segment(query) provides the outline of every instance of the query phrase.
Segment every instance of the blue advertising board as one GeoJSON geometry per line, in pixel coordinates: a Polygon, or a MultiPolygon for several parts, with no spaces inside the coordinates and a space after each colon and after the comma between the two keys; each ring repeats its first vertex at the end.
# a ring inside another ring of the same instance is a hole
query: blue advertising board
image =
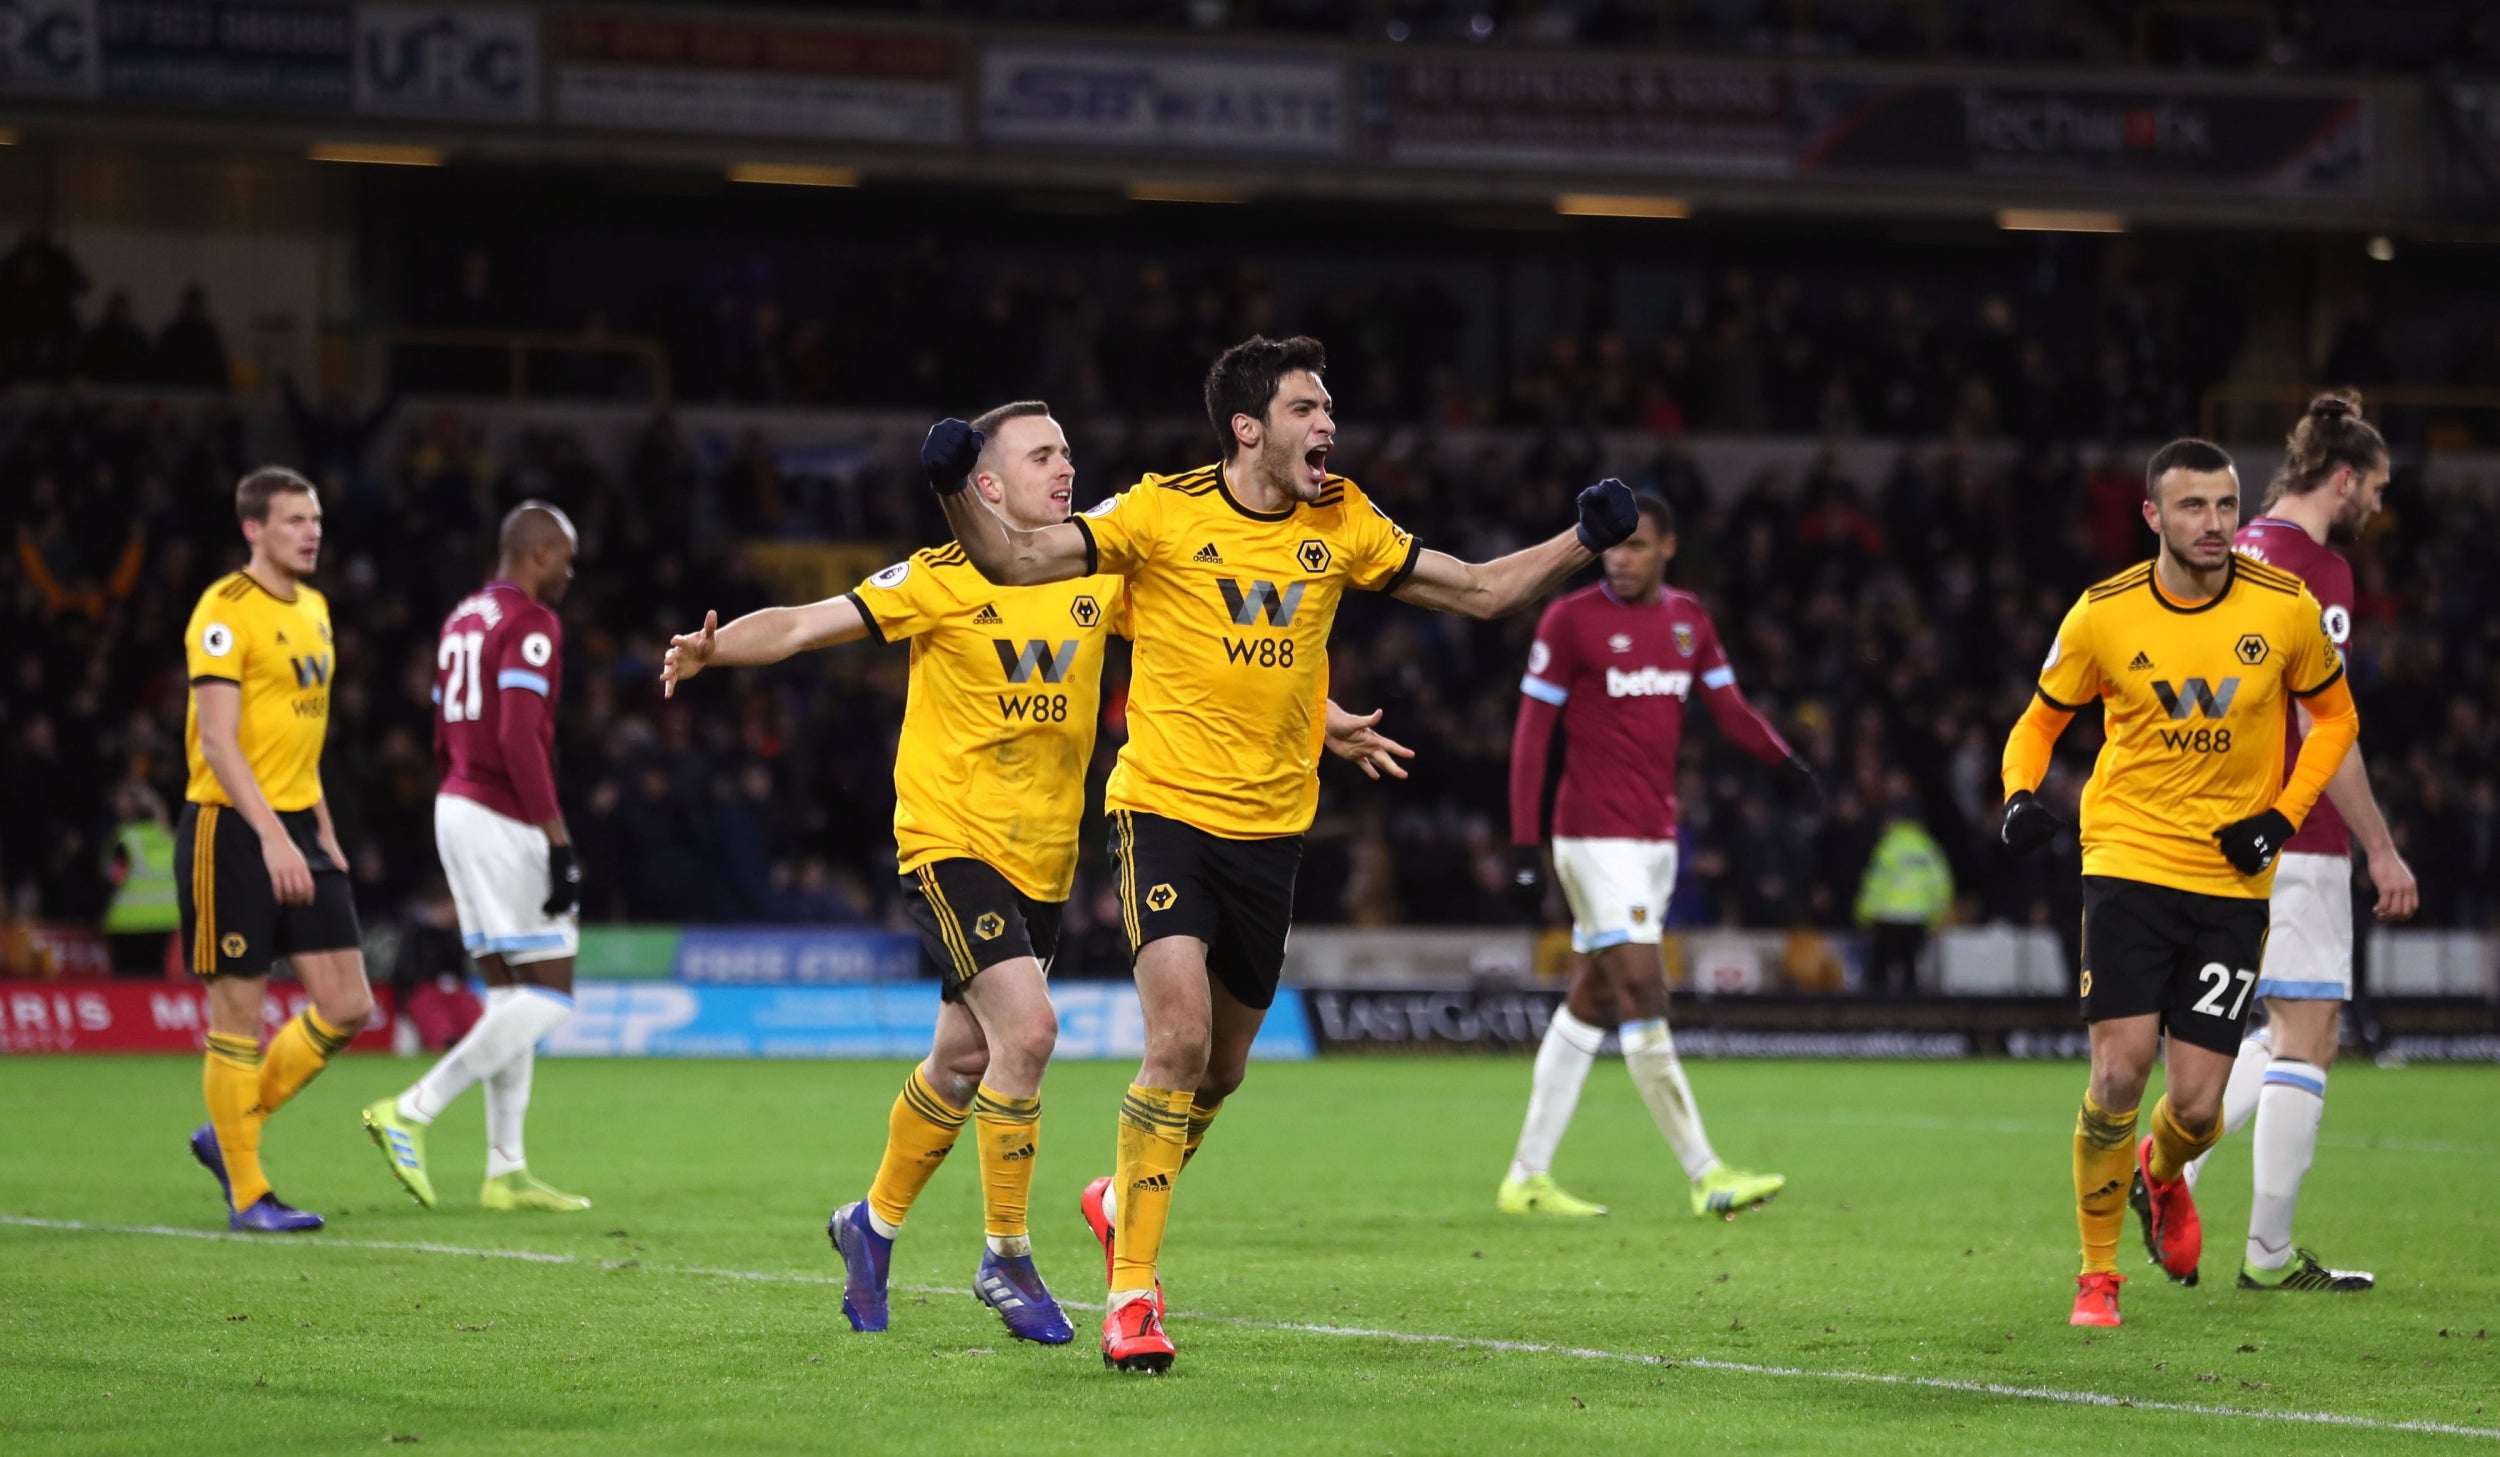
{"type": "MultiPolygon", "coordinates": [[[[931,983],[831,986],[742,986],[590,981],[576,984],[576,1015],[544,1044],[549,1055],[599,1057],[911,1058],[927,1053],[940,1002],[931,983]]],[[[1051,987],[1060,1025],[1056,1058],[1133,1060],[1143,1055],[1143,1020],[1133,985],[1125,982],[1068,982],[1051,987]]],[[[1307,1060],[1315,1050],[1302,998],[1289,987],[1280,993],[1251,1051],[1257,1060],[1307,1060]]]]}
{"type": "Polygon", "coordinates": [[[689,926],[680,933],[675,960],[675,980],[714,985],[808,985],[914,981],[919,976],[920,942],[909,932],[759,928],[710,928],[689,926]]]}
{"type": "Polygon", "coordinates": [[[106,98],[232,107],[345,112],[351,104],[355,23],[350,6],[334,3],[280,3],[276,0],[97,0],[100,87],[106,98]]]}

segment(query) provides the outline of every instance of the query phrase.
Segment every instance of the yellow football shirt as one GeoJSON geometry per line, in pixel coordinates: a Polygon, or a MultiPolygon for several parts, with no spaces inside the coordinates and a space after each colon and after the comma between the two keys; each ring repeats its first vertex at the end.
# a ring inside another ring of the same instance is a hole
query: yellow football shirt
{"type": "Polygon", "coordinates": [[[926,549],[867,578],[850,595],[879,641],[911,643],[907,704],[894,769],[898,871],[907,874],[934,860],[968,856],[990,864],[1024,895],[1039,901],[1064,901],[1070,893],[1089,761],[1094,747],[1107,636],[1125,623],[1124,583],[1108,575],[1029,587],[994,587],[973,567],[958,544],[926,549]]]}
{"type": "MultiPolygon", "coordinates": [[[[318,766],[325,738],[334,661],[331,622],[325,596],[300,582],[292,599],[278,597],[246,572],[237,571],[216,582],[200,597],[184,634],[189,682],[223,681],[237,684],[240,692],[238,743],[252,775],[273,810],[292,812],[309,808],[323,797],[318,766]]],[[[201,754],[196,693],[188,707],[185,740],[189,777],[185,798],[196,803],[225,806],[234,804],[201,754]]]]}
{"type": "Polygon", "coordinates": [[[1349,481],[1329,476],[1317,501],[1274,512],[1253,512],[1234,499],[1219,465],[1171,476],[1152,476],[1074,519],[1087,535],[1092,569],[1128,579],[1136,628],[1126,742],[1106,787],[1106,807],[1166,816],[1219,836],[1242,839],[1299,834],[1315,816],[1328,687],[1326,643],[1345,588],[1391,591],[1411,572],[1422,548],[1349,481]]]}
{"type": "Polygon", "coordinates": [[[2038,692],[2052,707],[2071,711],[2097,695],[2105,703],[2105,742],[2081,802],[2084,873],[2136,880],[2214,896],[2260,898],[2270,895],[2273,870],[2244,878],[2224,859],[2213,832],[2273,806],[2284,785],[2284,726],[2290,699],[2311,697],[2331,687],[2343,674],[2343,662],[2325,628],[2319,604],[2297,577],[2235,553],[2222,591],[2204,603],[2186,607],[2165,597],[2148,562],[2089,588],[2065,617],[2039,677],[2038,692]]]}

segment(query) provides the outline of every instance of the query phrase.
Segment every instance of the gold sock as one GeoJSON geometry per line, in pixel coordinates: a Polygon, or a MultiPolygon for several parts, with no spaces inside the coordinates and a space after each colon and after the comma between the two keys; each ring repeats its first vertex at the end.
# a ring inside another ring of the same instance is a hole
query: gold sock
{"type": "Polygon", "coordinates": [[[1221,1099],[1213,1102],[1198,1102],[1194,1098],[1188,1120],[1182,1163],[1184,1169],[1198,1152],[1212,1123],[1221,1111],[1221,1099]]]}
{"type": "Polygon", "coordinates": [[[1156,1270],[1175,1181],[1185,1154],[1192,1095],[1189,1091],[1152,1088],[1132,1083],[1120,1109],[1114,1175],[1117,1226],[1110,1286],[1113,1293],[1150,1290],[1156,1282],[1156,1270]]]}
{"type": "Polygon", "coordinates": [[[253,1037],[208,1033],[203,1085],[204,1097],[226,1171],[235,1210],[245,1209],[271,1191],[257,1155],[265,1114],[260,1105],[261,1049],[253,1037]]]}
{"type": "Polygon", "coordinates": [[[1038,1138],[1039,1098],[1014,1098],[999,1094],[985,1085],[976,1090],[971,1111],[978,1130],[978,1148],[984,1204],[985,1233],[993,1238],[1010,1239],[1028,1236],[1027,1213],[1038,1138]]]}
{"type": "Polygon", "coordinates": [[[925,1077],[924,1069],[915,1066],[890,1111],[888,1140],[868,1196],[871,1213],[890,1226],[900,1226],[914,1201],[955,1143],[968,1116],[966,1111],[949,1106],[925,1077]]]}
{"type": "Polygon", "coordinates": [[[2074,1136],[2073,1155],[2074,1183],[2085,1273],[2113,1273],[2117,1270],[2116,1249],[2122,1231],[2133,1167],[2137,1111],[2134,1107],[2113,1114],[2100,1108],[2088,1093],[2083,1098],[2074,1136]]]}
{"type": "Polygon", "coordinates": [[[2152,1124],[2153,1147],[2146,1161],[2148,1177],[2165,1184],[2178,1179],[2188,1164],[2215,1145],[2222,1135],[2222,1124],[2219,1118],[2201,1134],[2192,1133],[2177,1121],[2166,1092],[2153,1111],[2152,1124]]]}
{"type": "Polygon", "coordinates": [[[260,1068],[259,1101],[264,1115],[278,1110],[321,1072],[331,1057],[347,1045],[353,1034],[332,1027],[309,1007],[289,1022],[272,1038],[260,1068]]]}

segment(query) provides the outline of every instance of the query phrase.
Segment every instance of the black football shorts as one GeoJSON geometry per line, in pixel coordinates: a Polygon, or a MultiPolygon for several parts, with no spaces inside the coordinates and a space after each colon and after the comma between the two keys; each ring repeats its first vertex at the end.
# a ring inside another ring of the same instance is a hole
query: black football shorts
{"type": "Polygon", "coordinates": [[[280,905],[276,899],[258,836],[234,808],[186,802],[176,832],[175,868],[186,965],[199,976],[265,977],[274,959],[295,954],[358,948],[361,932],[348,875],[319,844],[317,814],[311,809],[278,812],[278,819],[311,869],[315,897],[309,905],[280,905]]]}
{"type": "Polygon", "coordinates": [[[1302,848],[1302,835],[1240,840],[1223,838],[1163,816],[1117,809],[1108,814],[1111,852],[1131,951],[1174,934],[1196,937],[1208,947],[1208,970],[1235,999],[1262,1011],[1272,1004],[1280,980],[1302,848]]]}
{"type": "Polygon", "coordinates": [[[2127,879],[2087,875],[2083,879],[2081,1002],[2086,1022],[2157,1013],[2170,1037],[2226,1055],[2235,1055],[2244,1031],[2271,921],[2269,901],[2199,894],[2127,879]]]}
{"type": "Polygon", "coordinates": [[[964,986],[992,965],[1022,957],[1035,957],[1047,975],[1059,940],[1064,903],[1037,901],[1024,896],[997,869],[978,859],[959,857],[932,861],[901,877],[906,911],[921,937],[923,974],[941,979],[944,1000],[961,1001],[964,986]]]}

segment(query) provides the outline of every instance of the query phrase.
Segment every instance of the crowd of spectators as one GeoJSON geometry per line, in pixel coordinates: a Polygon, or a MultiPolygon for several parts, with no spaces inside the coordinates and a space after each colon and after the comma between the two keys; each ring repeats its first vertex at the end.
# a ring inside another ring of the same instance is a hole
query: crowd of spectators
{"type": "Polygon", "coordinates": [[[82,301],[92,288],[85,271],[67,249],[37,230],[26,230],[0,260],[0,383],[81,381],[109,385],[159,385],[179,388],[223,390],[231,383],[230,360],[221,330],[209,313],[205,291],[195,283],[184,290],[171,317],[151,336],[137,318],[127,291],[109,292],[91,321],[82,321],[82,301]]]}
{"type": "MultiPolygon", "coordinates": [[[[943,527],[911,475],[908,431],[869,438],[830,476],[757,436],[710,440],[661,413],[643,424],[616,470],[568,430],[528,434],[499,454],[460,413],[403,411],[381,421],[308,406],[256,425],[222,404],[188,408],[20,393],[0,414],[0,514],[14,542],[0,602],[8,658],[0,675],[0,881],[10,914],[91,923],[111,895],[105,861],[117,805],[180,803],[185,692],[177,636],[199,590],[241,559],[230,489],[246,464],[271,457],[306,463],[330,493],[320,584],[332,599],[340,663],[324,775],[368,920],[441,913],[431,836],[430,682],[439,617],[487,573],[498,512],[531,495],[564,504],[585,536],[567,621],[559,783],[588,871],[585,911],[592,920],[891,922],[890,763],[908,665],[903,651],[856,645],[768,670],[716,674],[663,702],[656,673],[668,633],[773,599],[743,542],[834,520],[897,548],[939,538],[943,527]]],[[[2136,461],[2044,447],[1985,470],[1952,446],[1904,446],[1883,471],[1855,479],[1828,462],[1796,474],[1712,482],[1671,443],[1644,474],[1683,522],[1673,578],[1711,603],[1744,687],[1821,770],[1832,800],[1818,816],[1700,726],[1687,750],[1681,923],[1842,927],[1881,823],[1910,801],[1952,861],[1962,920],[2073,925],[2073,852],[2014,865],[1992,852],[1999,750],[2058,617],[2079,587],[2146,552],[2136,461]]],[[[1356,594],[1332,645],[1332,690],[1419,751],[1410,782],[1375,785],[1330,766],[1299,896],[1309,920],[1450,925],[1505,920],[1505,761],[1532,615],[1475,624],[1356,594]]],[[[2481,559],[2500,534],[2500,499],[2486,486],[2435,495],[2408,471],[2354,559],[2361,592],[2350,658],[2379,790],[2422,883],[2426,923],[2490,926],[2500,909],[2500,581],[2481,559]]],[[[1461,452],[1420,431],[1341,451],[1338,464],[1435,546],[1480,559],[1546,534],[1596,467],[1591,436],[1548,430],[1461,452]]],[[[1080,428],[1080,501],[1211,452],[1202,430],[1080,428]]],[[[1072,967],[1119,955],[1097,846],[1090,835],[1071,922],[1072,967]]],[[[2070,806],[2094,745],[2089,722],[2070,730],[2052,791],[2070,806]]],[[[1119,742],[1125,693],[1112,687],[1096,782],[1119,742]]]]}

